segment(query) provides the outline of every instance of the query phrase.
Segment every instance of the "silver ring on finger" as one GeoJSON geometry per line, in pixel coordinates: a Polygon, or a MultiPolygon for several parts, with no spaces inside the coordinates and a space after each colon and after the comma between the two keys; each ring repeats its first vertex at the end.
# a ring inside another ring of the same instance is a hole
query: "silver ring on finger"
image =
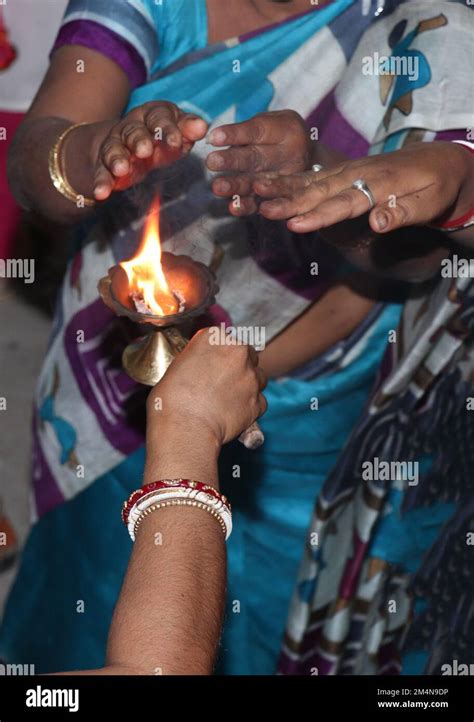
{"type": "Polygon", "coordinates": [[[323,170],[323,166],[319,164],[313,164],[311,170],[316,173],[321,172],[319,171],[323,170]]]}
{"type": "Polygon", "coordinates": [[[374,208],[376,204],[374,197],[370,189],[366,183],[363,179],[356,179],[352,184],[352,188],[356,189],[360,191],[365,195],[368,200],[370,205],[370,209],[374,208]]]}

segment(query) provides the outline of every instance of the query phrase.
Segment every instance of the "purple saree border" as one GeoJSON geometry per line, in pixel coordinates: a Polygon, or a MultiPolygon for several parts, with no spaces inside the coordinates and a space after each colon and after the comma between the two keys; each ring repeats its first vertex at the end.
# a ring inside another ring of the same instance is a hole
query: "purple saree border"
{"type": "Polygon", "coordinates": [[[147,79],[147,71],[143,60],[135,48],[126,40],[116,33],[100,24],[90,20],[77,20],[66,23],[60,30],[52,49],[51,53],[66,45],[77,44],[98,52],[112,60],[124,71],[128,78],[132,89],[144,84],[147,79]]]}

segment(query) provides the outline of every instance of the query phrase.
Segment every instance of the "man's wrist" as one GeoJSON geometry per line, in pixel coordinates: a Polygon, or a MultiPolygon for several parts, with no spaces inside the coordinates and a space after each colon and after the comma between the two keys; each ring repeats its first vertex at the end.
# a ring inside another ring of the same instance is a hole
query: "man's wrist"
{"type": "Polygon", "coordinates": [[[183,414],[172,412],[167,413],[160,411],[156,411],[156,416],[151,418],[148,414],[148,427],[152,432],[154,431],[162,437],[173,437],[178,444],[182,441],[183,445],[192,439],[194,443],[203,443],[216,449],[218,454],[220,450],[221,443],[218,437],[218,433],[200,416],[194,416],[190,414],[183,414]]]}
{"type": "Polygon", "coordinates": [[[198,419],[186,417],[182,418],[178,415],[159,415],[149,423],[147,430],[147,461],[145,470],[144,483],[149,483],[160,478],[189,478],[218,486],[217,462],[221,447],[221,443],[211,427],[198,419]]]}

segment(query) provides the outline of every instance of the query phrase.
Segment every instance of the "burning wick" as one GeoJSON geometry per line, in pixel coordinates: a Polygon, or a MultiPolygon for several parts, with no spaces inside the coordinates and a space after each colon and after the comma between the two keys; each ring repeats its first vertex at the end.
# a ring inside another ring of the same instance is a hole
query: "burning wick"
{"type": "Polygon", "coordinates": [[[138,291],[139,292],[134,291],[130,293],[130,297],[134,304],[136,311],[143,314],[160,315],[169,315],[172,313],[182,313],[185,309],[185,302],[181,292],[174,290],[170,293],[176,298],[177,310],[172,310],[165,314],[162,313],[158,314],[148,305],[143,296],[142,292],[138,291]]]}
{"type": "Polygon", "coordinates": [[[162,316],[172,315],[184,311],[185,307],[185,300],[180,292],[170,289],[164,274],[161,261],[161,250],[159,230],[159,202],[157,198],[153,203],[145,224],[142,241],[136,255],[130,260],[120,264],[127,274],[130,291],[129,295],[136,309],[140,313],[162,316]]]}

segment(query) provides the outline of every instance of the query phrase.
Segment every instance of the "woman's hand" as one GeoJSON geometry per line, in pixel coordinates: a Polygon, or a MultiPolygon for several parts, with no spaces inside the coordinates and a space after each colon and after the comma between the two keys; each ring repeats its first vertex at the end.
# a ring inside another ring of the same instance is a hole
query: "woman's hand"
{"type": "Polygon", "coordinates": [[[153,425],[156,420],[179,422],[183,428],[194,428],[198,434],[206,430],[221,445],[236,437],[266,411],[266,401],[261,392],[266,384],[265,374],[258,365],[259,357],[254,348],[243,345],[213,345],[212,329],[203,329],[196,334],[182,353],[177,356],[162,379],[150,393],[147,404],[148,423],[153,425]]]}
{"type": "Polygon", "coordinates": [[[441,218],[456,218],[467,212],[472,205],[474,179],[473,158],[467,149],[454,142],[415,143],[399,151],[340,163],[326,170],[282,177],[262,176],[253,182],[253,191],[263,198],[258,211],[265,217],[274,220],[287,220],[287,226],[292,232],[303,233],[324,229],[369,213],[368,220],[371,230],[378,234],[387,233],[403,227],[434,223],[441,218]],[[361,191],[351,187],[356,179],[361,179],[367,184],[375,200],[375,206],[371,211],[369,200],[361,191]]]}
{"type": "Polygon", "coordinates": [[[312,144],[309,137],[309,132],[302,117],[292,109],[259,114],[247,121],[235,124],[224,125],[212,130],[208,139],[210,144],[217,147],[230,146],[226,150],[212,151],[207,158],[207,168],[224,174],[212,182],[213,191],[217,196],[233,198],[229,204],[229,212],[238,216],[255,213],[258,209],[252,187],[252,183],[256,173],[271,171],[287,175],[305,170],[311,165],[312,144]],[[233,197],[238,195],[238,203],[233,197]]]}
{"type": "Polygon", "coordinates": [[[114,190],[123,190],[141,181],[153,169],[168,165],[192,149],[194,142],[203,138],[207,131],[207,123],[200,117],[185,113],[171,102],[159,101],[146,103],[130,111],[120,121],[112,123],[108,121],[99,124],[95,142],[92,143],[93,164],[95,168],[94,187],[94,197],[101,201],[107,199],[114,190]]]}

